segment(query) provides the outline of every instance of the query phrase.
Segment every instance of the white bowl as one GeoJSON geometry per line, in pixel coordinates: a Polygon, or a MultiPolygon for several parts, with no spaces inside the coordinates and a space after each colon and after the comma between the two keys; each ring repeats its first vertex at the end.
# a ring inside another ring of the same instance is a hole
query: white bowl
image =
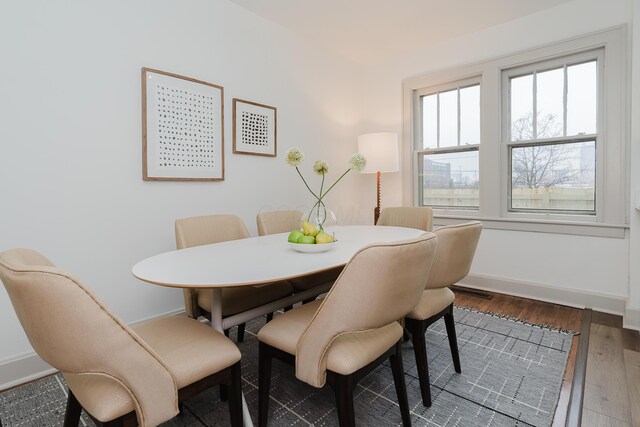
{"type": "Polygon", "coordinates": [[[318,253],[325,252],[335,247],[336,243],[335,241],[331,243],[317,244],[305,244],[293,243],[289,242],[290,247],[295,250],[302,253],[318,253]]]}

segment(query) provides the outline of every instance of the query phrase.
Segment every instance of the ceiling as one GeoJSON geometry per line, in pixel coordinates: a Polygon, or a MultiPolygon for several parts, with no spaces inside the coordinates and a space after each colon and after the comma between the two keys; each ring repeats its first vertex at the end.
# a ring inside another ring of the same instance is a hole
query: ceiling
{"type": "Polygon", "coordinates": [[[335,51],[356,62],[363,64],[370,64],[384,61],[392,57],[438,42],[473,32],[565,3],[572,0],[359,0],[230,0],[235,3],[318,44],[335,51]]]}

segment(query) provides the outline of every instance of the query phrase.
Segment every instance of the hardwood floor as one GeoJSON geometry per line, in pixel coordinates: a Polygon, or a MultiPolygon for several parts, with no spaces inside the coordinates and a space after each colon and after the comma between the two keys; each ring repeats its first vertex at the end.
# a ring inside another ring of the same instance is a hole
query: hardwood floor
{"type": "Polygon", "coordinates": [[[620,316],[594,312],[590,336],[590,342],[585,389],[585,397],[583,407],[583,426],[587,427],[596,426],[640,426],[640,334],[636,331],[622,329],[622,322],[620,316]]]}
{"type": "MultiPolygon", "coordinates": [[[[454,289],[456,296],[455,302],[457,306],[473,308],[481,311],[490,312],[513,317],[537,324],[543,324],[558,328],[570,330],[577,332],[581,330],[583,310],[544,302],[501,294],[489,293],[490,298],[483,298],[460,290],[454,289]]],[[[579,341],[580,337],[576,335],[573,341],[564,376],[558,405],[554,419],[553,426],[564,426],[566,420],[579,341]]]]}
{"type": "MultiPolygon", "coordinates": [[[[622,329],[622,317],[597,312],[593,312],[591,318],[582,418],[582,427],[607,426],[631,426],[640,427],[640,332],[622,329]]],[[[538,301],[498,294],[489,294],[491,298],[484,298],[464,292],[456,291],[456,305],[512,316],[532,323],[545,324],[577,332],[581,330],[583,310],[538,301]]],[[[565,374],[560,397],[554,420],[553,426],[564,426],[566,418],[580,336],[576,335],[574,339],[565,374]]]]}

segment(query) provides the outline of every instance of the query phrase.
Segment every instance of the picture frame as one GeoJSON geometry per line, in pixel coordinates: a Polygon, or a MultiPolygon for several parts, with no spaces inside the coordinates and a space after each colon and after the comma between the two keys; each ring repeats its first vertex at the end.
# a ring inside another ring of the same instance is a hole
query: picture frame
{"type": "Polygon", "coordinates": [[[224,87],[215,84],[159,70],[143,67],[141,71],[142,83],[142,103],[143,181],[224,181],[224,87]]]}
{"type": "Polygon", "coordinates": [[[241,99],[233,98],[233,153],[272,157],[277,157],[277,109],[274,107],[241,99]]]}

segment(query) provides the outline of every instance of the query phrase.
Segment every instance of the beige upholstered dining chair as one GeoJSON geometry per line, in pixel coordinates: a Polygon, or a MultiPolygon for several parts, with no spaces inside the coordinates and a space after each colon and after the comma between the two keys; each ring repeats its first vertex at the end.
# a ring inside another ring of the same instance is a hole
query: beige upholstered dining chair
{"type": "Polygon", "coordinates": [[[432,268],[423,294],[419,302],[405,318],[405,327],[410,333],[413,344],[423,403],[426,406],[431,406],[431,399],[425,337],[425,333],[428,327],[443,316],[453,360],[454,368],[457,373],[461,373],[461,367],[456,336],[453,312],[454,294],[448,287],[457,283],[468,275],[480,236],[482,228],[482,222],[474,221],[468,223],[437,228],[434,232],[438,237],[438,245],[432,268]]]}
{"type": "Polygon", "coordinates": [[[256,217],[257,229],[260,236],[280,233],[289,232],[295,229],[300,229],[301,219],[303,213],[296,210],[284,210],[280,211],[260,212],[256,217]]]}
{"type": "MultiPolygon", "coordinates": [[[[281,211],[275,211],[259,213],[256,218],[258,233],[260,236],[279,233],[289,232],[295,229],[300,229],[300,220],[303,214],[302,212],[295,210],[285,210],[281,211]]],[[[344,267],[337,267],[329,270],[299,278],[291,279],[287,281],[293,286],[294,292],[298,292],[307,290],[323,284],[334,282],[344,267]]],[[[315,297],[304,301],[306,302],[314,301],[315,297]]]]}
{"type": "Polygon", "coordinates": [[[346,266],[326,298],[293,309],[275,318],[259,331],[259,426],[266,426],[267,422],[272,357],[295,365],[295,374],[298,379],[317,388],[323,387],[327,381],[336,393],[340,426],[355,426],[353,391],[357,382],[389,357],[404,426],[411,425],[400,348],[403,330],[399,322],[416,304],[422,294],[436,249],[437,239],[433,233],[426,233],[420,237],[412,240],[369,245],[357,252],[346,266]]]}
{"type": "MultiPolygon", "coordinates": [[[[175,223],[176,244],[179,249],[251,237],[250,236],[242,219],[234,215],[211,215],[179,219],[175,223]]],[[[269,285],[222,288],[222,316],[227,317],[271,302],[292,294],[293,290],[290,284],[286,282],[278,282],[269,285]]],[[[197,319],[200,315],[210,318],[212,294],[211,290],[185,288],[183,291],[187,316],[197,319]]],[[[243,342],[245,324],[240,324],[238,327],[237,342],[243,342]]]]}
{"type": "Polygon", "coordinates": [[[394,226],[421,229],[427,231],[432,231],[432,209],[428,207],[390,207],[383,210],[376,225],[383,226],[394,226]]]}
{"type": "Polygon", "coordinates": [[[82,408],[100,425],[119,426],[130,425],[155,426],[174,417],[179,411],[180,402],[215,384],[225,383],[231,386],[229,401],[232,426],[242,426],[240,364],[240,352],[232,341],[202,323],[186,317],[168,317],[152,320],[130,328],[101,303],[94,294],[73,276],[57,268],[46,258],[37,252],[26,249],[14,249],[0,253],[0,277],[6,288],[19,320],[25,331],[31,344],[40,357],[64,374],[69,390],[64,426],[77,426],[82,408]]]}

